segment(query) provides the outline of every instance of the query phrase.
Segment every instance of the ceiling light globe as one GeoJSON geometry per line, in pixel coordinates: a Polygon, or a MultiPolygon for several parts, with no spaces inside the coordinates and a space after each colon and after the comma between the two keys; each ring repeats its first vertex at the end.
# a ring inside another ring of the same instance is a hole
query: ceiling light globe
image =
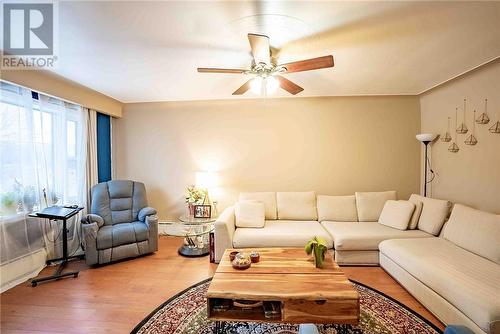
{"type": "Polygon", "coordinates": [[[255,77],[250,83],[250,89],[253,93],[261,95],[262,83],[262,78],[260,77],[255,77]]]}
{"type": "Polygon", "coordinates": [[[272,94],[276,92],[279,86],[279,82],[274,76],[270,76],[266,78],[266,91],[268,94],[272,94]]]}

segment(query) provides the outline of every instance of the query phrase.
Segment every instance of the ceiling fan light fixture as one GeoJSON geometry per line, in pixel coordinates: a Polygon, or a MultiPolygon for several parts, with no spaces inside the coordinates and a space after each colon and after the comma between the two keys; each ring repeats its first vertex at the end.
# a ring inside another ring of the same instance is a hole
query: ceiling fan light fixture
{"type": "Polygon", "coordinates": [[[279,87],[279,82],[273,75],[269,76],[265,79],[266,93],[269,94],[274,94],[277,90],[279,87]]]}
{"type": "Polygon", "coordinates": [[[258,76],[255,77],[255,78],[251,80],[250,85],[250,90],[254,93],[260,95],[262,90],[262,81],[263,81],[262,77],[258,76]]]}

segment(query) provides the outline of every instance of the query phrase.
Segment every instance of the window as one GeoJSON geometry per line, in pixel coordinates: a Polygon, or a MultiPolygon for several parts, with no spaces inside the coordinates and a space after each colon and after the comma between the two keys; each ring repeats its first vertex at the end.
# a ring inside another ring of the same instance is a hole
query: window
{"type": "Polygon", "coordinates": [[[55,204],[76,204],[83,205],[85,200],[85,125],[85,115],[80,106],[40,94],[32,93],[24,88],[1,82],[0,117],[0,216],[6,216],[30,212],[39,208],[55,204]]]}

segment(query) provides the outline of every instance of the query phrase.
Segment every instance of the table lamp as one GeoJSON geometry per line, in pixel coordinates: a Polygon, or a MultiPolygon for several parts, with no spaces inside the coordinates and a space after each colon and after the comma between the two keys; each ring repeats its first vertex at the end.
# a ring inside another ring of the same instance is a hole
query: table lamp
{"type": "Polygon", "coordinates": [[[197,188],[204,189],[206,194],[204,199],[203,204],[209,204],[211,205],[208,192],[209,188],[214,188],[218,186],[218,173],[214,172],[210,172],[203,171],[199,172],[196,172],[195,177],[196,177],[196,181],[195,185],[197,188]]]}

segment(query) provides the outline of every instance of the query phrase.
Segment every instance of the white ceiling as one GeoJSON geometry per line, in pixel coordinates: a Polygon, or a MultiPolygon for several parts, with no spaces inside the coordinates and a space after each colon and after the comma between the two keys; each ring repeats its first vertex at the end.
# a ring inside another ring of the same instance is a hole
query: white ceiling
{"type": "MultiPolygon", "coordinates": [[[[246,33],[262,33],[270,36],[272,46],[279,48],[280,63],[333,54],[335,61],[335,68],[308,72],[288,74],[289,78],[306,89],[297,96],[321,96],[417,94],[488,61],[500,56],[500,2],[312,2],[308,1],[270,2],[215,2],[124,2],[80,1],[82,2],[59,2],[59,58],[56,73],[124,102],[217,99],[236,99],[230,94],[249,79],[243,75],[227,74],[201,74],[196,72],[197,67],[231,67],[246,68],[252,63],[246,33]]],[[[241,98],[256,96],[249,92],[241,98]]],[[[284,91],[276,96],[289,96],[284,91]]]]}

